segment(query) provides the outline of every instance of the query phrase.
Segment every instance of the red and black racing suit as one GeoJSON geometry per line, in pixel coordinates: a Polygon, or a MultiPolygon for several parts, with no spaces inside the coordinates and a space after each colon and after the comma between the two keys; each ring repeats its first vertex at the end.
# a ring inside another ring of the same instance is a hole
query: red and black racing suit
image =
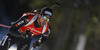
{"type": "MultiPolygon", "coordinates": [[[[17,30],[22,27],[23,25],[26,25],[29,22],[27,21],[29,18],[28,15],[26,15],[20,18],[19,20],[16,21],[15,23],[12,24],[12,26],[10,28],[7,35],[6,36],[4,36],[3,40],[2,40],[1,44],[0,44],[1,46],[0,46],[0,50],[8,50],[13,44],[16,44],[17,45],[17,50],[29,50],[30,45],[32,38],[22,38],[21,33],[17,30]],[[24,21],[24,23],[20,23],[21,24],[16,27],[16,25],[15,24],[19,23],[20,21],[24,21]]],[[[50,32],[50,27],[49,27],[49,30],[46,31],[44,34],[40,34],[40,37],[39,40],[34,43],[33,43],[33,47],[35,48],[36,47],[39,46],[41,44],[46,41],[50,32]],[[46,37],[45,35],[47,35],[46,37]],[[40,43],[39,41],[41,41],[40,43]],[[44,34],[46,34],[44,35],[44,34]]],[[[42,26],[38,25],[38,23],[37,23],[37,19],[34,21],[34,26],[38,28],[42,26]]]]}

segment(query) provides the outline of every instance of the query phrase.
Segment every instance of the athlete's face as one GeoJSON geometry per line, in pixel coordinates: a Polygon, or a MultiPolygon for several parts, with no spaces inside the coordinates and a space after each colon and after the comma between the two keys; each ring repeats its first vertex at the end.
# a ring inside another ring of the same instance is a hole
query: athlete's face
{"type": "Polygon", "coordinates": [[[39,14],[38,20],[39,21],[37,21],[40,26],[44,26],[45,24],[49,22],[50,18],[49,16],[45,15],[46,16],[40,15],[39,14]]]}

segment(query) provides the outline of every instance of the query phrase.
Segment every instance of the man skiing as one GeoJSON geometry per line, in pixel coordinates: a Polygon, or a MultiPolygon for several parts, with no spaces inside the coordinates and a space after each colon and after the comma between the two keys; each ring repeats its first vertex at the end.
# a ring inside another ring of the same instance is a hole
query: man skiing
{"type": "Polygon", "coordinates": [[[40,13],[41,14],[28,13],[24,13],[20,19],[13,23],[9,29],[8,33],[6,33],[8,34],[3,37],[5,38],[3,38],[1,43],[0,44],[0,50],[7,50],[14,44],[18,45],[17,46],[17,50],[29,50],[30,45],[32,38],[33,37],[37,35],[41,35],[40,36],[39,40],[34,43],[33,44],[33,48],[39,47],[42,43],[46,41],[50,33],[50,27],[49,22],[53,13],[52,9],[51,9],[47,7],[46,7],[42,9],[40,13]]]}

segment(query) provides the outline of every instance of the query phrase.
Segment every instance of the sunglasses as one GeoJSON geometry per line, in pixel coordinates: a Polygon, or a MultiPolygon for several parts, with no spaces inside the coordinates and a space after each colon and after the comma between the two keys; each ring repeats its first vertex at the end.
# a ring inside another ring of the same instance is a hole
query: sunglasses
{"type": "Polygon", "coordinates": [[[49,23],[50,19],[45,16],[43,16],[43,19],[48,21],[49,23]]]}

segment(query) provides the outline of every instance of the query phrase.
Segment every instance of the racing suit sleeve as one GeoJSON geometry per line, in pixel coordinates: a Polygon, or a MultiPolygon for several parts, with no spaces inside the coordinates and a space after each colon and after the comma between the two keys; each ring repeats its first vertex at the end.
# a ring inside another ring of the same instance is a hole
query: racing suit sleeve
{"type": "Polygon", "coordinates": [[[38,41],[37,40],[34,44],[33,42],[33,48],[37,48],[38,47],[43,43],[46,41],[47,41],[48,37],[50,33],[50,28],[45,32],[47,33],[42,34],[38,41]]]}
{"type": "Polygon", "coordinates": [[[28,15],[25,15],[23,16],[11,25],[10,29],[9,29],[8,33],[16,37],[21,37],[21,34],[23,33],[18,32],[18,29],[24,25],[26,25],[28,22],[28,15]]]}

